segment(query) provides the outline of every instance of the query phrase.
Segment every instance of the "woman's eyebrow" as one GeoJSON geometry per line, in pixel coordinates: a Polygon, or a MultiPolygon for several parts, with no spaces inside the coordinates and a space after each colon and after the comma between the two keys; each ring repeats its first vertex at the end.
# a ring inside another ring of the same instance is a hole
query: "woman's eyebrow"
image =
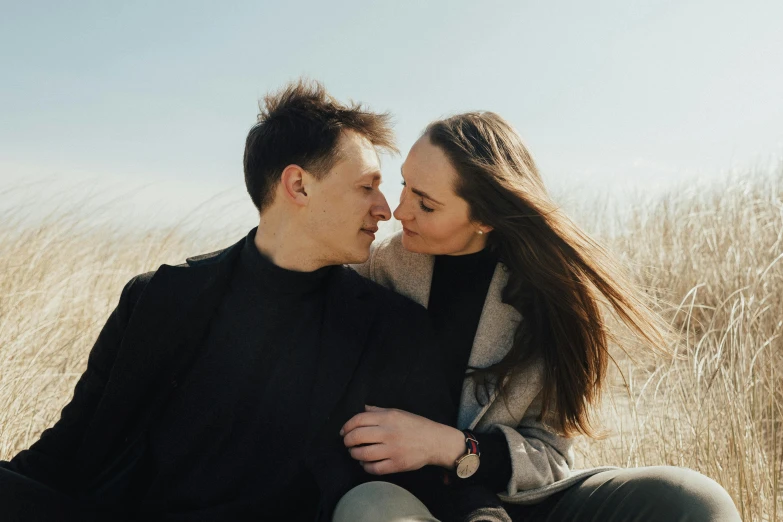
{"type": "Polygon", "coordinates": [[[442,203],[431,197],[431,196],[424,192],[414,188],[411,188],[411,191],[415,194],[421,197],[423,197],[439,205],[443,205],[443,203],[442,203]]]}
{"type": "MultiPolygon", "coordinates": [[[[411,187],[411,191],[415,194],[419,196],[427,199],[437,204],[442,206],[443,204],[425,192],[418,189],[414,188],[411,187]]],[[[402,176],[402,166],[400,170],[402,176]]]]}

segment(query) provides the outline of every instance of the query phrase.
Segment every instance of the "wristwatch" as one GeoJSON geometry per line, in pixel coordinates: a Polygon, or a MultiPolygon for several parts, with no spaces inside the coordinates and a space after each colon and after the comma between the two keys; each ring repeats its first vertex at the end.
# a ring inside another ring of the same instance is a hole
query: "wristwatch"
{"type": "Polygon", "coordinates": [[[472,431],[468,430],[463,430],[465,438],[467,453],[456,460],[456,474],[458,478],[465,479],[470,477],[478,470],[480,463],[480,453],[478,441],[472,431]]]}

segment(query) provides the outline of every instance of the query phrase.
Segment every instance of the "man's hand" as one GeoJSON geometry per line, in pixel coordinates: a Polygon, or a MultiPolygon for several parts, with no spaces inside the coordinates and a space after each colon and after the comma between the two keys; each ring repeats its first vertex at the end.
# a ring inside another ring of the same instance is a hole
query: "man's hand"
{"type": "Polygon", "coordinates": [[[456,429],[402,410],[365,406],[365,412],[355,415],[343,427],[340,433],[352,457],[357,460],[369,474],[380,475],[415,470],[430,464],[452,469],[457,458],[465,453],[465,443],[463,433],[456,429]]]}

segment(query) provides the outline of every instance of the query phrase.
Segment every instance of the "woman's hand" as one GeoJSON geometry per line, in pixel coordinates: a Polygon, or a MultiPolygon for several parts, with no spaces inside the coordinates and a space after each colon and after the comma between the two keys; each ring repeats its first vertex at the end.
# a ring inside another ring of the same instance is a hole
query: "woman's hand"
{"type": "Polygon", "coordinates": [[[355,415],[343,426],[340,433],[353,458],[357,460],[368,473],[378,475],[415,470],[430,464],[452,469],[457,458],[465,453],[465,443],[463,433],[456,429],[402,410],[365,406],[365,412],[355,415]]]}

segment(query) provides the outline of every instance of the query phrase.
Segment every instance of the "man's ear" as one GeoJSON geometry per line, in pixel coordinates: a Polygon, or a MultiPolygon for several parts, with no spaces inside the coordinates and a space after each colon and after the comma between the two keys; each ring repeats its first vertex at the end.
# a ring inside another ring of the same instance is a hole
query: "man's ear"
{"type": "Polygon", "coordinates": [[[297,205],[304,206],[308,205],[308,195],[306,191],[305,185],[309,177],[304,169],[297,165],[293,164],[286,167],[281,174],[281,187],[286,198],[291,202],[297,205]]]}

